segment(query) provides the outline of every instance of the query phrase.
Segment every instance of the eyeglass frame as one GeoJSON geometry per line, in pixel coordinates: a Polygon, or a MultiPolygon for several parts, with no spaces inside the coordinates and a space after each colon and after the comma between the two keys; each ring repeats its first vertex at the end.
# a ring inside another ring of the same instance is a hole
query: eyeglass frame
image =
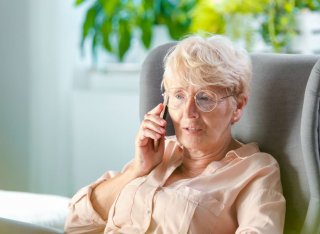
{"type": "MultiPolygon", "coordinates": [[[[203,112],[208,113],[213,111],[219,103],[223,102],[226,98],[233,97],[234,97],[234,95],[233,93],[229,95],[218,98],[216,92],[212,91],[213,90],[203,89],[199,89],[193,96],[193,98],[198,109],[203,112]],[[202,110],[197,101],[196,97],[200,91],[201,93],[202,91],[206,91],[210,93],[213,93],[217,98],[217,100],[213,102],[215,102],[216,103],[211,110],[207,111],[202,110]]],[[[170,104],[169,95],[166,93],[169,93],[169,91],[166,91],[162,93],[162,95],[166,101],[166,97],[167,99],[167,104],[169,108],[170,108],[169,102],[170,104]]],[[[186,90],[181,89],[186,95],[187,98],[188,98],[193,95],[188,94],[186,90]]],[[[183,104],[185,104],[187,99],[183,102],[183,104]]],[[[178,108],[173,108],[171,107],[173,109],[180,109],[178,108]]],[[[180,88],[175,88],[178,89],[180,88]]],[[[175,89],[174,87],[173,89],[175,89]]]]}

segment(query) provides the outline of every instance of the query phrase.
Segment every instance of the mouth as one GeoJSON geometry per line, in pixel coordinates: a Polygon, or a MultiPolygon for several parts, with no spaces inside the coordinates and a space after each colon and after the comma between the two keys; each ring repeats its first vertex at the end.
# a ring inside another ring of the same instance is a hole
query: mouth
{"type": "Polygon", "coordinates": [[[182,128],[184,132],[191,134],[196,134],[202,131],[202,129],[197,127],[184,127],[182,128]]]}

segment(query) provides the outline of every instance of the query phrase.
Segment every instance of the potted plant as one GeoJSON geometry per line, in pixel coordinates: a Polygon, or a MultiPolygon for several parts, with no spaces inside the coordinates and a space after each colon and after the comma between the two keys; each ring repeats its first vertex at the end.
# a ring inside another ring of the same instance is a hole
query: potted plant
{"type": "MultiPolygon", "coordinates": [[[[137,34],[145,48],[149,48],[153,37],[153,25],[165,25],[171,38],[178,39],[189,32],[189,28],[191,24],[191,12],[197,1],[197,0],[170,1],[168,0],[153,0],[155,1],[145,0],[138,1],[130,0],[92,0],[86,12],[85,18],[83,22],[81,46],[83,48],[85,42],[90,41],[93,55],[96,56],[98,48],[101,48],[107,52],[116,56],[119,61],[123,61],[128,50],[129,50],[133,36],[137,34]]],[[[77,7],[83,4],[87,0],[76,0],[75,4],[77,7]]]]}

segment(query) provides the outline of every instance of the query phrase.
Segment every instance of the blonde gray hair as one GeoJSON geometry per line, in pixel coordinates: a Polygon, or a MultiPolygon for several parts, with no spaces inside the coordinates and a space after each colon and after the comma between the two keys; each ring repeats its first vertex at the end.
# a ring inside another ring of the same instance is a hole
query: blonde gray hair
{"type": "Polygon", "coordinates": [[[235,47],[229,39],[220,35],[214,35],[210,37],[204,37],[196,35],[192,35],[182,40],[168,52],[164,59],[164,74],[162,84],[165,90],[170,88],[170,80],[174,80],[183,86],[188,86],[192,85],[201,87],[206,86],[215,86],[224,88],[229,92],[237,96],[238,95],[243,94],[247,95],[249,91],[249,85],[252,75],[252,69],[250,57],[247,52],[243,49],[235,47]]]}

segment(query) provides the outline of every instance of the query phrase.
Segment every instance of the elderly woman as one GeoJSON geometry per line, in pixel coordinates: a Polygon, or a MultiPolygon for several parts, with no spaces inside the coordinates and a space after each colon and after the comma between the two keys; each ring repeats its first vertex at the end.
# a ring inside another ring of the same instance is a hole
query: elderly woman
{"type": "Polygon", "coordinates": [[[251,76],[251,63],[249,57],[245,51],[235,48],[229,40],[221,36],[206,38],[198,36],[190,36],[177,44],[167,55],[164,62],[165,70],[163,78],[164,99],[168,101],[168,111],[173,122],[176,136],[164,139],[166,122],[160,115],[166,106],[160,104],[146,114],[136,137],[134,160],[125,167],[121,173],[114,174],[107,172],[97,181],[79,191],[73,198],[70,205],[70,213],[65,226],[66,233],[169,233],[215,233],[219,234],[244,233],[282,233],[285,213],[285,200],[282,194],[279,167],[275,159],[269,154],[260,152],[256,143],[243,144],[232,137],[231,128],[240,118],[248,99],[248,93],[251,76]],[[160,144],[157,149],[154,145],[154,140],[160,144]]]}

